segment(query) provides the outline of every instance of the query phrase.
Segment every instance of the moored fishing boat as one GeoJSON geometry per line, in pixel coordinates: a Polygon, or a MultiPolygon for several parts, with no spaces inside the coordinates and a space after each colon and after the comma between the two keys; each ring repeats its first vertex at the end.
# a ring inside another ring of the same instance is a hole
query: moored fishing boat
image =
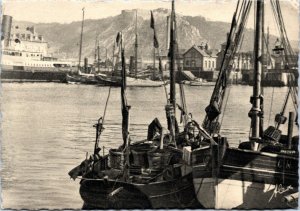
{"type": "MultiPolygon", "coordinates": [[[[137,22],[137,10],[136,13],[135,34],[135,49],[134,64],[130,72],[126,73],[127,87],[161,87],[165,85],[164,81],[160,80],[152,80],[149,78],[140,73],[139,75],[138,70],[138,43],[137,22]]],[[[122,82],[122,78],[116,73],[117,68],[118,70],[117,64],[115,68],[113,66],[113,72],[109,75],[108,73],[105,77],[105,75],[96,75],[95,77],[99,82],[102,85],[116,86],[117,87],[121,86],[122,82]]],[[[117,60],[117,62],[119,57],[118,55],[117,60]]],[[[113,56],[114,58],[114,54],[113,52],[113,56]]]]}
{"type": "Polygon", "coordinates": [[[66,79],[67,83],[72,84],[98,84],[99,82],[95,77],[95,75],[93,74],[87,73],[83,73],[82,70],[83,69],[81,66],[82,48],[83,38],[84,18],[85,12],[84,8],[82,8],[82,21],[80,38],[79,53],[78,70],[76,74],[68,74],[66,75],[66,79]]]}
{"type": "Polygon", "coordinates": [[[68,84],[91,84],[91,85],[95,84],[99,84],[99,81],[95,78],[94,74],[87,74],[81,73],[79,70],[79,74],[67,74],[66,76],[66,80],[68,84]]]}
{"type": "MultiPolygon", "coordinates": [[[[203,124],[203,132],[207,131],[202,141],[193,150],[189,161],[193,168],[193,177],[194,185],[198,200],[205,208],[220,209],[275,209],[288,208],[289,206],[284,202],[287,197],[291,197],[298,194],[298,136],[293,136],[293,126],[296,122],[292,111],[290,114],[287,135],[282,135],[282,131],[279,129],[280,125],[285,123],[287,118],[283,116],[289,96],[291,95],[297,112],[297,88],[290,86],[282,110],[275,118],[276,125],[263,130],[263,94],[261,86],[262,65],[263,43],[262,39],[263,33],[263,21],[264,1],[260,0],[255,2],[256,14],[255,40],[254,47],[254,78],[253,95],[250,100],[252,107],[249,113],[251,120],[251,128],[249,140],[240,144],[238,148],[230,147],[226,138],[220,135],[220,125],[218,118],[223,108],[222,104],[227,84],[226,83],[230,67],[230,61],[240,43],[239,37],[244,27],[252,2],[243,1],[241,8],[238,3],[227,42],[227,46],[221,70],[214,91],[212,95],[210,104],[206,109],[207,114],[203,124]]],[[[274,12],[279,21],[280,28],[284,26],[281,14],[279,1],[272,1],[274,12]]],[[[286,34],[281,34],[282,39],[284,39],[286,51],[291,52],[286,34]]]]}
{"type": "MultiPolygon", "coordinates": [[[[133,142],[130,136],[129,111],[130,107],[127,103],[126,96],[127,79],[126,75],[124,50],[122,47],[122,35],[120,40],[122,67],[121,101],[122,119],[122,128],[123,144],[118,148],[110,149],[108,155],[100,156],[99,139],[103,129],[104,116],[100,118],[96,126],[96,139],[93,155],[68,173],[74,179],[80,176],[80,194],[84,202],[83,209],[141,209],[152,208],[156,209],[161,208],[199,208],[200,206],[195,196],[195,192],[192,180],[191,168],[185,165],[182,158],[184,156],[185,146],[190,144],[196,137],[193,131],[193,127],[196,123],[191,120],[189,122],[185,121],[184,131],[180,132],[178,126],[176,118],[176,110],[175,69],[176,49],[175,23],[171,26],[170,53],[170,73],[171,77],[170,88],[170,98],[167,97],[166,113],[168,124],[168,129],[164,129],[156,118],[148,127],[148,134],[147,139],[133,142]]],[[[172,16],[171,20],[175,22],[174,1],[172,3],[172,16]]],[[[182,117],[187,120],[186,106],[182,105],[185,115],[182,117]]]]}
{"type": "MultiPolygon", "coordinates": [[[[127,87],[162,87],[164,84],[164,82],[160,81],[155,81],[148,79],[143,79],[130,77],[126,77],[127,83],[127,87]]],[[[98,82],[102,85],[120,87],[121,85],[121,77],[117,76],[100,75],[96,75],[95,77],[98,82]]]]}
{"type": "Polygon", "coordinates": [[[213,86],[216,84],[213,82],[209,82],[201,79],[201,80],[185,81],[180,82],[184,84],[186,85],[193,86],[213,86]]]}

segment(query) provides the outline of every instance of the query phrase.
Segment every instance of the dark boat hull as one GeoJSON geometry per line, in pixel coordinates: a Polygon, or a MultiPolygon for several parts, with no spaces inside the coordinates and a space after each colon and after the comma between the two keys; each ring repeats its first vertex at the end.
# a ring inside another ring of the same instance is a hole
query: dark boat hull
{"type": "Polygon", "coordinates": [[[290,156],[280,155],[264,152],[255,152],[248,150],[244,150],[233,148],[228,148],[221,162],[215,165],[215,172],[212,167],[211,156],[211,148],[206,148],[201,151],[201,148],[193,153],[193,181],[198,200],[205,208],[224,209],[273,209],[286,208],[290,207],[282,201],[287,195],[298,192],[298,159],[290,156]]]}
{"type": "Polygon", "coordinates": [[[67,83],[73,83],[88,84],[93,85],[98,84],[98,82],[94,77],[90,77],[79,75],[67,75],[66,78],[67,83]]]}
{"type": "Polygon", "coordinates": [[[8,70],[2,69],[1,74],[1,81],[4,82],[65,82],[66,80],[66,73],[55,70],[40,70],[36,71],[20,70],[8,70]]]}
{"type": "Polygon", "coordinates": [[[159,182],[156,182],[145,184],[127,183],[119,181],[102,179],[98,180],[81,180],[80,194],[84,202],[84,209],[143,209],[174,208],[201,208],[201,207],[196,198],[192,178],[192,173],[175,180],[159,182]]]}
{"type": "Polygon", "coordinates": [[[121,81],[119,80],[114,80],[108,77],[98,75],[96,76],[95,77],[97,81],[98,81],[100,85],[107,86],[120,87],[121,85],[121,81]]]}

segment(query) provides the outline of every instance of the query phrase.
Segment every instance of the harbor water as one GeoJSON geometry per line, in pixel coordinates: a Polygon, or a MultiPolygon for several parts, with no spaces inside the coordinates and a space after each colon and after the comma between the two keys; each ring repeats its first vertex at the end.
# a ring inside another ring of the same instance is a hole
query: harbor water
{"type": "MultiPolygon", "coordinates": [[[[86,153],[93,152],[95,133],[93,126],[103,114],[109,87],[103,87],[79,85],[72,85],[53,83],[3,83],[2,87],[1,106],[2,120],[1,124],[2,134],[1,140],[2,160],[1,186],[2,190],[2,208],[21,209],[79,209],[83,206],[79,193],[79,180],[74,181],[69,178],[68,171],[80,163],[86,157],[86,153]]],[[[148,125],[156,116],[165,128],[166,126],[165,109],[166,95],[163,87],[157,88],[142,88],[132,87],[127,89],[128,104],[131,105],[130,114],[130,135],[133,141],[146,138],[148,125]]],[[[237,85],[229,89],[230,94],[226,104],[226,111],[224,117],[220,117],[222,124],[221,134],[227,136],[231,146],[237,146],[240,141],[246,140],[249,134],[250,124],[248,113],[251,107],[249,100],[253,87],[237,85]]],[[[105,129],[100,140],[100,146],[104,146],[101,152],[106,153],[110,147],[117,147],[122,143],[121,136],[120,88],[112,88],[105,118],[105,129]]],[[[201,123],[205,115],[204,109],[208,104],[213,88],[209,86],[197,87],[185,86],[185,92],[188,111],[192,113],[195,120],[201,123]]],[[[264,120],[265,126],[274,124],[274,115],[280,112],[287,91],[287,87],[282,88],[264,88],[265,116],[264,120]]],[[[290,99],[287,111],[294,110],[290,99]]],[[[286,133],[287,125],[280,128],[286,133]]],[[[177,111],[178,121],[181,112],[177,111]]],[[[179,99],[179,92],[176,98],[179,99]]]]}

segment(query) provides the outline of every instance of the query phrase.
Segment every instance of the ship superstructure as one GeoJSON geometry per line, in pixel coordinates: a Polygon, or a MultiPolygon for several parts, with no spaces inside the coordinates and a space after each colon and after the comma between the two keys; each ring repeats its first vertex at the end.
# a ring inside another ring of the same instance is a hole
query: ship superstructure
{"type": "Polygon", "coordinates": [[[2,34],[1,38],[2,44],[2,63],[1,61],[3,71],[16,70],[27,70],[36,71],[48,69],[49,70],[54,70],[58,68],[69,67],[71,66],[71,62],[65,61],[60,61],[56,58],[51,57],[48,53],[48,43],[44,39],[44,37],[36,32],[34,26],[24,26],[16,24],[13,24],[12,17],[7,15],[3,15],[2,20],[2,34]]]}

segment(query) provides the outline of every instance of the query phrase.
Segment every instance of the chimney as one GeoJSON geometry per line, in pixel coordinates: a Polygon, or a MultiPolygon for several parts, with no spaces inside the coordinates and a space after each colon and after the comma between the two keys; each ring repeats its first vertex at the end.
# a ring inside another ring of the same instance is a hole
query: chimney
{"type": "Polygon", "coordinates": [[[12,23],[12,16],[4,15],[3,16],[2,22],[2,26],[1,29],[2,27],[1,34],[2,32],[1,39],[2,40],[4,40],[4,46],[7,47],[9,46],[10,40],[11,31],[12,23]]]}
{"type": "Polygon", "coordinates": [[[208,46],[209,47],[207,42],[205,45],[205,50],[208,50],[208,46]]]}

